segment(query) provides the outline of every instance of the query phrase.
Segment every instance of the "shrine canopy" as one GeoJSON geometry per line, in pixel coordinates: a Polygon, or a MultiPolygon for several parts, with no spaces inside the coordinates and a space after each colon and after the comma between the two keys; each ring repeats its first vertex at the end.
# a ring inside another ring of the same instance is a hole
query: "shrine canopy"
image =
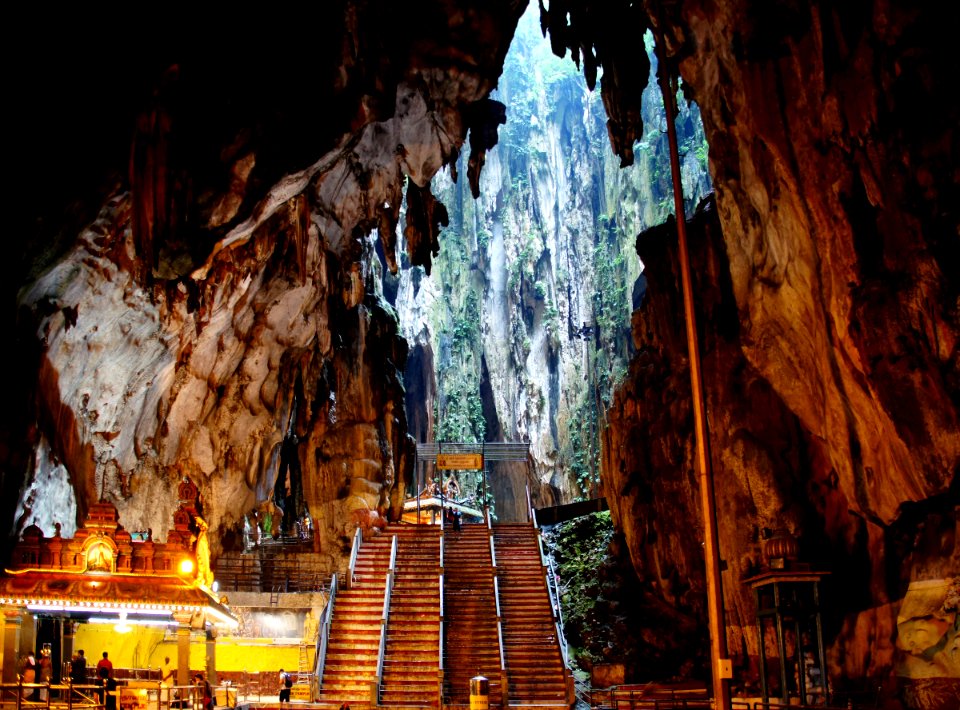
{"type": "Polygon", "coordinates": [[[132,534],[119,524],[117,509],[112,503],[104,501],[92,505],[85,523],[72,539],[61,538],[59,523],[52,537],[47,537],[37,525],[27,527],[14,550],[11,565],[0,578],[0,606],[84,621],[146,625],[188,624],[195,628],[203,628],[207,623],[234,628],[239,622],[226,603],[213,592],[206,539],[206,525],[198,512],[199,500],[196,486],[185,478],[179,487],[180,505],[174,513],[174,527],[169,531],[166,543],[154,542],[151,532],[132,534]]]}

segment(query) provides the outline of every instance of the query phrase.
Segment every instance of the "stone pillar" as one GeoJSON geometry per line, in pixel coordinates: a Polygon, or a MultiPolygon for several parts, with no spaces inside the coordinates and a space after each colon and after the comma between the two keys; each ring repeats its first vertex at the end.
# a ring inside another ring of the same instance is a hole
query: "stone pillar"
{"type": "Polygon", "coordinates": [[[181,686],[185,686],[191,684],[189,662],[190,664],[190,624],[191,614],[188,612],[178,612],[174,614],[174,620],[178,622],[177,633],[177,645],[178,649],[177,666],[177,676],[176,685],[181,686]]]}
{"type": "Polygon", "coordinates": [[[3,643],[0,647],[0,663],[2,663],[2,683],[15,683],[18,669],[22,615],[21,610],[14,611],[10,610],[4,611],[3,643]]]}
{"type": "Polygon", "coordinates": [[[216,660],[216,641],[217,633],[215,628],[211,626],[206,633],[206,673],[208,682],[215,687],[218,683],[217,679],[216,660]]]}

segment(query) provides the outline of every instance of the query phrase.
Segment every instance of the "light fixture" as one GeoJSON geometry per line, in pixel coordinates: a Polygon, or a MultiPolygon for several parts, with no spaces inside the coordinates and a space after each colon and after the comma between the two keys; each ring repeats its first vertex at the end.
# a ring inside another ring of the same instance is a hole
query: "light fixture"
{"type": "MultiPolygon", "coordinates": [[[[154,619],[135,618],[131,619],[127,619],[127,623],[132,629],[132,626],[144,626],[167,627],[173,623],[171,619],[154,619]]],[[[84,622],[94,624],[109,624],[117,626],[121,624],[123,620],[118,618],[105,618],[93,617],[84,622]]]]}
{"type": "Polygon", "coordinates": [[[194,564],[191,558],[183,558],[179,564],[179,572],[184,575],[190,575],[194,570],[194,564]]]}
{"type": "MultiPolygon", "coordinates": [[[[121,606],[110,606],[99,603],[95,609],[89,604],[50,601],[37,603],[29,602],[26,606],[29,611],[53,612],[52,611],[84,613],[88,615],[91,611],[96,614],[113,614],[120,615],[129,611],[121,606]]],[[[155,608],[138,612],[138,613],[169,617],[171,613],[170,609],[165,609],[157,605],[155,608]]],[[[95,618],[91,616],[91,621],[95,618]]]]}
{"type": "Polygon", "coordinates": [[[132,628],[127,622],[127,611],[121,611],[119,621],[119,623],[115,624],[114,629],[117,633],[128,633],[132,628]]]}

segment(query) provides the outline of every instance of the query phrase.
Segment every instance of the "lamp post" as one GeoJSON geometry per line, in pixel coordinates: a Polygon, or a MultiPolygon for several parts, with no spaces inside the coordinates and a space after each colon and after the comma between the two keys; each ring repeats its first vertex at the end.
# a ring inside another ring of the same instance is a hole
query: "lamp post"
{"type": "Polygon", "coordinates": [[[721,583],[719,545],[712,471],[707,436],[707,425],[692,290],[676,130],[674,119],[675,109],[675,97],[667,71],[664,41],[661,31],[655,30],[657,35],[655,44],[658,63],[658,77],[665,107],[678,239],[678,249],[680,265],[694,417],[696,466],[698,474],[704,530],[704,547],[709,631],[711,643],[711,660],[713,689],[716,708],[730,709],[730,694],[727,680],[732,674],[727,652],[721,583]]]}

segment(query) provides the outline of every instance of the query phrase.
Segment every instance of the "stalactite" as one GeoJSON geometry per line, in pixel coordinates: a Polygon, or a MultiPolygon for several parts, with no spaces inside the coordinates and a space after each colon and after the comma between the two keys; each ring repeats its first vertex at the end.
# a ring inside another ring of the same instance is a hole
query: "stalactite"
{"type": "Polygon", "coordinates": [[[132,222],[133,235],[138,250],[146,263],[154,270],[159,266],[159,246],[172,230],[175,220],[173,201],[176,196],[171,194],[170,153],[172,126],[172,118],[163,98],[163,85],[177,76],[178,68],[174,65],[166,72],[161,81],[161,87],[155,92],[153,105],[146,111],[138,116],[131,148],[129,167],[129,179],[133,195],[132,222]]]}
{"type": "Polygon", "coordinates": [[[480,196],[479,180],[481,171],[484,164],[486,151],[494,147],[498,141],[498,126],[506,122],[506,107],[501,102],[489,99],[485,99],[470,105],[464,112],[465,122],[470,130],[470,140],[471,152],[468,165],[468,176],[472,194],[475,199],[480,196]]]}
{"type": "Polygon", "coordinates": [[[439,254],[439,227],[448,225],[448,215],[445,206],[436,199],[430,190],[429,185],[421,189],[412,181],[408,181],[406,198],[407,204],[406,220],[407,225],[404,231],[408,246],[408,251],[412,264],[423,266],[427,274],[431,274],[432,256],[439,254]]]}
{"type": "Polygon", "coordinates": [[[294,226],[294,242],[296,257],[298,279],[301,284],[305,282],[307,275],[306,254],[309,236],[310,216],[310,209],[306,197],[302,194],[291,200],[291,209],[294,226]]]}
{"type": "Polygon", "coordinates": [[[648,23],[638,4],[625,0],[595,5],[564,0],[552,0],[548,10],[540,0],[541,28],[545,36],[549,32],[552,51],[562,58],[570,48],[572,61],[582,68],[590,90],[596,85],[598,67],[602,69],[601,92],[608,119],[608,133],[612,149],[621,159],[621,167],[633,165],[633,144],[642,138],[641,99],[650,66],[641,40],[648,23]]]}

